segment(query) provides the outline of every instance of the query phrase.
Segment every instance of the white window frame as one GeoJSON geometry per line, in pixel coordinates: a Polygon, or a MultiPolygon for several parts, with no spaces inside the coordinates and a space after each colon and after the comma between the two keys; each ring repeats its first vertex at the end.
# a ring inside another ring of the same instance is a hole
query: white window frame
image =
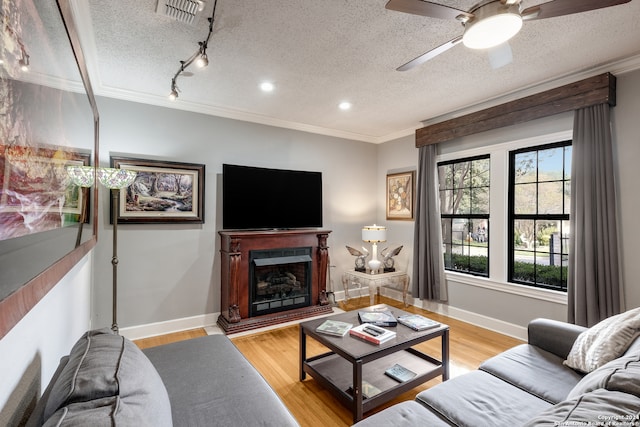
{"type": "Polygon", "coordinates": [[[437,157],[437,162],[448,161],[489,154],[491,163],[490,170],[491,177],[490,204],[490,226],[492,243],[489,248],[489,278],[480,277],[458,272],[445,271],[445,276],[447,280],[469,285],[561,304],[567,304],[567,292],[539,288],[508,282],[508,235],[507,228],[508,222],[509,152],[523,148],[539,146],[574,138],[572,130],[568,130],[534,137],[517,140],[443,154],[437,157]]]}

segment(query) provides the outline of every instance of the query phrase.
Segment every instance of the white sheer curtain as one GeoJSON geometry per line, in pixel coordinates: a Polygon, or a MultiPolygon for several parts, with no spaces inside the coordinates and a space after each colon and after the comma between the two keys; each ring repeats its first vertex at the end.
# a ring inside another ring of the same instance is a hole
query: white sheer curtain
{"type": "Polygon", "coordinates": [[[444,275],[444,264],[442,251],[441,224],[438,191],[437,166],[436,158],[437,152],[437,144],[422,146],[419,150],[419,159],[416,195],[413,266],[413,286],[412,295],[417,298],[438,301],[447,301],[448,297],[446,282],[444,275]]]}
{"type": "Polygon", "coordinates": [[[572,151],[570,234],[568,286],[568,321],[585,326],[591,326],[603,319],[621,312],[621,297],[622,291],[621,276],[619,271],[617,219],[609,104],[602,104],[575,111],[572,151]]]}

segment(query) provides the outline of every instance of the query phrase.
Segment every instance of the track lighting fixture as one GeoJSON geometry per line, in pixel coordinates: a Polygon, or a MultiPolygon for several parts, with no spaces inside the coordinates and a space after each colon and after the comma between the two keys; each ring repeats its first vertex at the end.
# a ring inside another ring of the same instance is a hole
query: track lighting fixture
{"type": "MultiPolygon", "coordinates": [[[[171,91],[169,95],[170,100],[176,100],[178,96],[177,79],[191,64],[195,62],[197,67],[202,68],[206,67],[209,63],[207,52],[208,43],[212,34],[217,3],[217,0],[215,0],[211,17],[208,18],[209,26],[208,33],[205,40],[198,42],[198,49],[191,57],[186,60],[180,61],[180,67],[171,80],[171,91]]],[[[199,0],[199,10],[204,9],[204,2],[199,0]]]]}
{"type": "Polygon", "coordinates": [[[205,68],[208,64],[208,57],[206,53],[206,42],[199,42],[200,48],[197,57],[196,61],[196,65],[200,68],[205,68]]]}
{"type": "Polygon", "coordinates": [[[22,57],[19,61],[19,65],[22,71],[25,72],[29,70],[29,56],[23,48],[22,53],[22,57]]]}
{"type": "Polygon", "coordinates": [[[178,90],[177,86],[175,82],[175,77],[173,80],[172,78],[171,91],[169,97],[169,98],[171,101],[175,101],[178,97],[178,90]]]}
{"type": "Polygon", "coordinates": [[[196,61],[196,65],[200,68],[203,68],[207,66],[209,61],[206,53],[202,53],[198,58],[196,61]]]}

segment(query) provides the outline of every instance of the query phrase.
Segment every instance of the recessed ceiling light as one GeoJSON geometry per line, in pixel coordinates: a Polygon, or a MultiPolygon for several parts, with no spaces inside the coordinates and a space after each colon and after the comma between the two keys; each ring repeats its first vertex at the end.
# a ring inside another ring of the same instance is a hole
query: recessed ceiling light
{"type": "Polygon", "coordinates": [[[339,108],[342,110],[347,110],[351,109],[352,105],[350,102],[344,101],[339,104],[339,108]]]}
{"type": "Polygon", "coordinates": [[[260,84],[260,86],[261,90],[265,92],[271,92],[274,90],[274,86],[273,83],[269,82],[264,82],[260,84]]]}

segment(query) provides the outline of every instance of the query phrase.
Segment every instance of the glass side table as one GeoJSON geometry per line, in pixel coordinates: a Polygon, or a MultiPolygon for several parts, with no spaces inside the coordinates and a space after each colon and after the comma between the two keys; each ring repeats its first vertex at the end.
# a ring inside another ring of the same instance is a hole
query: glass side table
{"type": "Polygon", "coordinates": [[[375,295],[380,293],[380,286],[387,285],[392,285],[396,287],[402,286],[403,302],[408,307],[407,297],[410,279],[406,272],[399,271],[374,274],[352,270],[348,270],[343,274],[342,281],[346,299],[349,299],[349,287],[354,284],[359,290],[364,286],[368,286],[369,290],[370,304],[374,306],[374,301],[375,295]]]}

